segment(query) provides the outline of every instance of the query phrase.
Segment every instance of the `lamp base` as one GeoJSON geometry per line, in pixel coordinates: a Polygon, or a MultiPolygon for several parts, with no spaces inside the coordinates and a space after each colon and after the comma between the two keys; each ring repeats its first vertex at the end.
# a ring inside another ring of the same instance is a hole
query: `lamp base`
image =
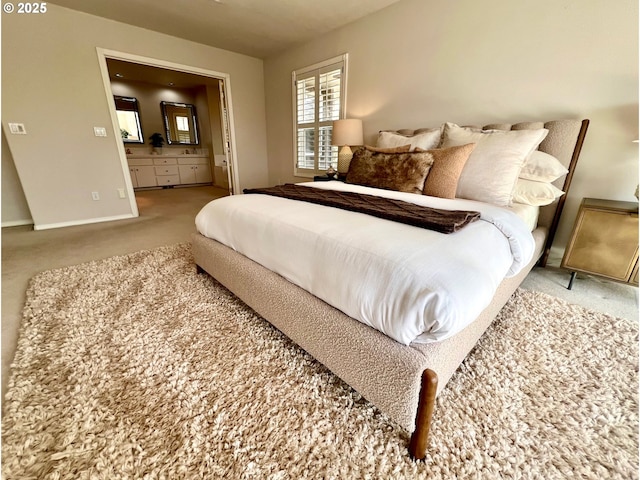
{"type": "Polygon", "coordinates": [[[347,144],[340,149],[338,156],[338,174],[345,174],[348,172],[350,163],[354,154],[351,149],[347,144]]]}

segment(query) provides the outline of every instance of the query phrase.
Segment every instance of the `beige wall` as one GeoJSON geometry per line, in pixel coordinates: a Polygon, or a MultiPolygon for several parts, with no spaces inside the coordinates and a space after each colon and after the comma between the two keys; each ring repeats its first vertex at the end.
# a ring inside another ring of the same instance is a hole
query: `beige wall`
{"type": "MultiPolygon", "coordinates": [[[[124,81],[115,81],[111,80],[111,90],[114,95],[135,97],[138,101],[141,125],[145,142],[144,146],[149,152],[152,148],[149,143],[149,137],[155,132],[159,132],[165,140],[166,153],[171,150],[184,151],[185,147],[171,146],[166,142],[166,136],[160,102],[166,101],[192,104],[196,104],[196,91],[191,89],[168,87],[161,87],[144,82],[124,81]]],[[[132,143],[124,145],[128,147],[143,147],[143,144],[132,143]]],[[[199,135],[202,119],[198,118],[199,135]]],[[[200,118],[200,112],[196,106],[196,112],[200,118]]]]}
{"type": "Polygon", "coordinates": [[[14,162],[3,131],[2,133],[1,156],[2,165],[1,169],[2,189],[2,206],[1,221],[3,227],[30,224],[32,223],[31,215],[19,181],[14,162]]]}
{"type": "Polygon", "coordinates": [[[591,124],[554,246],[564,248],[581,198],[592,197],[631,200],[638,180],[638,149],[632,142],[638,135],[638,3],[634,0],[607,2],[600,0],[543,0],[535,1],[492,0],[485,2],[470,0],[442,1],[405,0],[300,47],[265,60],[265,86],[267,101],[269,180],[271,184],[302,180],[293,176],[291,71],[345,52],[349,52],[347,106],[347,117],[364,119],[365,141],[373,144],[377,130],[385,128],[413,128],[438,125],[445,121],[467,124],[572,118],[590,118],[591,124]]]}
{"type": "Polygon", "coordinates": [[[221,112],[219,86],[214,86],[208,85],[206,88],[206,93],[208,101],[208,105],[206,107],[209,113],[210,124],[211,128],[212,148],[212,152],[215,154],[224,154],[223,136],[222,131],[221,112]]]}
{"type": "Polygon", "coordinates": [[[207,149],[207,152],[213,157],[212,133],[209,109],[208,106],[209,103],[206,86],[202,85],[195,89],[195,95],[194,106],[196,110],[198,135],[199,137],[199,147],[207,149]]]}
{"type": "Polygon", "coordinates": [[[2,23],[2,122],[13,159],[36,227],[57,226],[132,215],[129,199],[118,199],[117,189],[125,187],[123,170],[118,154],[119,135],[114,134],[96,51],[98,47],[229,74],[235,126],[238,170],[242,188],[263,185],[267,182],[266,136],[263,67],[262,60],[202,45],[49,4],[47,13],[39,15],[4,15],[2,23]],[[28,135],[11,135],[7,133],[7,122],[24,122],[28,135]],[[108,134],[107,138],[94,137],[93,126],[106,127],[108,134]],[[92,201],[91,191],[100,191],[101,201],[92,201]]]}
{"type": "Polygon", "coordinates": [[[228,174],[227,167],[219,166],[215,165],[215,155],[225,155],[223,136],[222,122],[219,86],[206,85],[206,91],[208,102],[207,109],[209,113],[211,127],[211,136],[212,146],[210,150],[210,154],[212,159],[212,169],[214,185],[227,189],[229,188],[228,174]]]}
{"type": "MultiPolygon", "coordinates": [[[[144,82],[130,81],[111,81],[111,88],[114,95],[128,96],[135,97],[138,101],[140,118],[145,144],[133,143],[128,143],[124,146],[150,152],[152,148],[148,139],[155,132],[161,133],[165,141],[163,153],[184,153],[185,145],[169,145],[166,141],[166,134],[160,101],[165,101],[190,104],[194,105],[196,109],[199,145],[195,146],[189,146],[189,150],[196,147],[212,152],[212,126],[210,119],[208,90],[205,84],[191,88],[165,87],[144,82]]],[[[213,92],[219,97],[217,88],[213,92]]],[[[216,126],[220,128],[218,120],[216,126]]],[[[218,131],[217,136],[222,135],[218,131]]]]}

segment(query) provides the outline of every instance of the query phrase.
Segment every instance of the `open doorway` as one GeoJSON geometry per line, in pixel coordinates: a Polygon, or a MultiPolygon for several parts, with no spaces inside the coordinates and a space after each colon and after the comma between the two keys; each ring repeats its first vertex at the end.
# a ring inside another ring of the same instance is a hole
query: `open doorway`
{"type": "Polygon", "coordinates": [[[121,133],[122,141],[119,146],[125,179],[134,214],[140,215],[138,206],[145,196],[140,193],[148,190],[210,187],[214,197],[239,191],[234,146],[233,115],[229,93],[229,78],[226,74],[128,54],[97,49],[115,131],[121,133]],[[160,147],[152,144],[151,137],[160,138],[160,147]]]}

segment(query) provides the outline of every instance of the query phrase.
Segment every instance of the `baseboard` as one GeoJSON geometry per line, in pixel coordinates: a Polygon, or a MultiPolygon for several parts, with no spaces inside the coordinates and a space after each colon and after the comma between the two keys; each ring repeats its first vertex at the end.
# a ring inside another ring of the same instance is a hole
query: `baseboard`
{"type": "Polygon", "coordinates": [[[19,220],[3,222],[0,225],[1,228],[28,225],[33,225],[34,223],[32,219],[25,219],[23,220],[19,220]]]}
{"type": "Polygon", "coordinates": [[[127,219],[134,218],[136,217],[132,214],[128,214],[116,216],[95,218],[75,221],[55,223],[49,224],[42,224],[34,225],[34,230],[44,230],[48,229],[61,228],[71,226],[76,226],[104,222],[127,219]]]}

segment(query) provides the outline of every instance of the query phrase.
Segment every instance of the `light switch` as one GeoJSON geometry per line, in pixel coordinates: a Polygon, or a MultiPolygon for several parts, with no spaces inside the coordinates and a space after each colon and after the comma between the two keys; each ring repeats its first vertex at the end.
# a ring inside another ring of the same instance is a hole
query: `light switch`
{"type": "Polygon", "coordinates": [[[8,124],[11,134],[25,134],[27,133],[24,124],[20,123],[8,123],[8,124]]]}
{"type": "Polygon", "coordinates": [[[102,137],[106,137],[107,135],[106,128],[104,127],[94,127],[94,130],[95,136],[102,137]]]}

